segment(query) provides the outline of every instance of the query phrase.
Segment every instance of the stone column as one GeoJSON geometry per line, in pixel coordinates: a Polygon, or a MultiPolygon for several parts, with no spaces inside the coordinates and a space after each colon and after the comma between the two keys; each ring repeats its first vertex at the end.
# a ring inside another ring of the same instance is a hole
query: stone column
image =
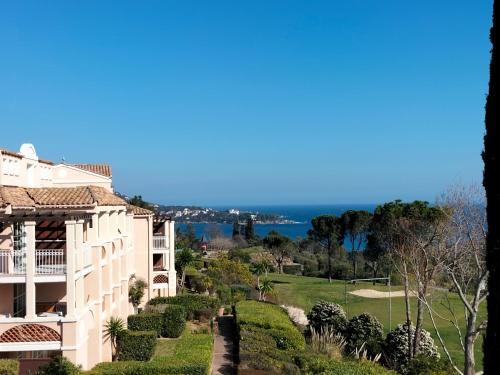
{"type": "Polygon", "coordinates": [[[75,262],[75,244],[76,236],[75,232],[76,222],[75,220],[65,220],[66,228],[66,254],[67,266],[66,270],[67,276],[66,286],[67,296],[67,318],[75,318],[76,306],[76,292],[75,277],[76,267],[75,262]]]}
{"type": "Polygon", "coordinates": [[[26,255],[26,319],[32,319],[36,317],[36,288],[34,280],[36,269],[35,227],[36,223],[35,221],[26,221],[24,224],[24,228],[26,235],[26,249],[25,247],[26,255]]]}

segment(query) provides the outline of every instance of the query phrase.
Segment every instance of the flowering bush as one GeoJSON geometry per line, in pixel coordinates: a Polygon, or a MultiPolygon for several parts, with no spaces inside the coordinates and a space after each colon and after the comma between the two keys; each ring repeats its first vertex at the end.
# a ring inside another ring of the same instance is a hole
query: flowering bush
{"type": "MultiPolygon", "coordinates": [[[[396,328],[387,335],[384,346],[385,358],[386,364],[391,367],[402,373],[406,373],[408,364],[408,328],[407,324],[399,324],[396,328]]],[[[419,355],[439,359],[440,356],[432,338],[429,332],[423,329],[422,328],[419,350],[419,355]]],[[[410,329],[411,337],[413,338],[415,331],[415,327],[411,324],[410,329]]]]}
{"type": "Polygon", "coordinates": [[[308,314],[309,326],[317,332],[323,331],[327,329],[333,331],[333,333],[337,333],[344,334],[347,326],[347,320],[346,315],[342,307],[337,304],[325,301],[318,301],[313,307],[310,313],[308,314]]]}

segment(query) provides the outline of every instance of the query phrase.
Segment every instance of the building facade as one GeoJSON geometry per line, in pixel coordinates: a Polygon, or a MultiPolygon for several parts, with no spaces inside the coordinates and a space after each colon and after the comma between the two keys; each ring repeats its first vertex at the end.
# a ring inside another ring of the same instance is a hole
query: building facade
{"type": "Polygon", "coordinates": [[[144,302],[156,295],[175,295],[176,281],[174,262],[174,222],[167,218],[156,218],[151,211],[131,205],[113,193],[111,168],[105,165],[85,164],[56,164],[39,159],[33,145],[21,145],[20,153],[0,149],[0,302],[0,358],[16,358],[20,360],[22,373],[27,373],[60,353],[86,370],[98,363],[111,360],[111,345],[105,333],[105,325],[110,316],[125,319],[134,311],[128,299],[128,286],[132,276],[143,278],[148,284],[144,302]]]}

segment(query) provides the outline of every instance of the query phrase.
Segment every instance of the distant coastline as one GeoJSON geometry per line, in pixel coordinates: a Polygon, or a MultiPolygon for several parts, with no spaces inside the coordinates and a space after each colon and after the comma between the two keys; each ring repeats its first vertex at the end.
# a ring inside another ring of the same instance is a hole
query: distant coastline
{"type": "MultiPolygon", "coordinates": [[[[299,237],[303,238],[307,236],[307,232],[311,227],[311,218],[324,214],[329,214],[340,215],[344,212],[351,209],[356,210],[366,210],[372,213],[378,204],[339,204],[337,205],[319,205],[301,206],[297,205],[281,206],[242,206],[240,211],[251,212],[258,212],[262,214],[273,213],[291,222],[287,223],[282,222],[276,223],[255,223],[254,227],[255,233],[261,236],[265,236],[272,230],[278,231],[283,235],[287,236],[293,239],[299,237]]],[[[215,224],[212,222],[188,222],[176,220],[176,226],[184,230],[188,224],[192,224],[195,229],[197,236],[201,237],[202,235],[207,233],[208,226],[215,224]]],[[[223,234],[227,236],[232,236],[232,222],[226,223],[216,223],[223,234]]],[[[223,206],[219,207],[214,208],[221,211],[229,210],[229,206],[223,206]]]]}

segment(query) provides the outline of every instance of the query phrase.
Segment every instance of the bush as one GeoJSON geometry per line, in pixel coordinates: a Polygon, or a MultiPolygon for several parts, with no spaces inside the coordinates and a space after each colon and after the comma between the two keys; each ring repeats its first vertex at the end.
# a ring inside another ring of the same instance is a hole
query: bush
{"type": "Polygon", "coordinates": [[[291,264],[287,265],[283,265],[283,273],[287,274],[296,275],[302,275],[304,267],[302,264],[291,264]]]}
{"type": "Polygon", "coordinates": [[[37,370],[36,375],[77,375],[81,374],[81,369],[66,358],[62,356],[58,356],[51,361],[47,364],[41,367],[37,370]]]}
{"type": "Polygon", "coordinates": [[[367,354],[371,357],[373,357],[382,351],[383,328],[380,322],[373,316],[367,313],[365,313],[355,316],[348,322],[346,332],[346,349],[348,353],[352,353],[356,349],[360,349],[364,342],[364,346],[363,348],[367,350],[367,354]]]}
{"type": "Polygon", "coordinates": [[[233,296],[237,294],[239,294],[244,295],[246,299],[249,299],[251,297],[252,289],[249,285],[243,284],[234,284],[230,286],[231,293],[233,296]]]}
{"type": "Polygon", "coordinates": [[[213,345],[213,336],[210,334],[193,334],[189,329],[185,329],[184,332],[178,340],[165,340],[159,339],[157,351],[161,353],[163,344],[174,345],[168,356],[159,356],[157,353],[150,362],[130,361],[126,361],[98,364],[93,370],[89,372],[89,375],[159,375],[174,374],[197,375],[208,375],[210,372],[212,357],[213,345]]]}
{"type": "Polygon", "coordinates": [[[295,357],[296,364],[301,370],[302,374],[310,375],[314,374],[333,375],[398,375],[393,371],[389,370],[376,363],[370,361],[336,360],[316,355],[304,354],[295,357]]]}
{"type": "Polygon", "coordinates": [[[310,313],[308,314],[309,326],[317,332],[327,329],[331,330],[335,333],[344,334],[347,326],[347,317],[342,307],[335,303],[324,301],[318,301],[313,307],[310,313]]]}
{"type": "Polygon", "coordinates": [[[449,375],[456,374],[456,372],[450,364],[449,362],[442,358],[437,361],[436,358],[423,355],[418,355],[409,362],[407,369],[407,375],[449,375]]]}
{"type": "Polygon", "coordinates": [[[133,331],[153,331],[157,332],[157,336],[159,337],[163,335],[164,327],[164,318],[162,314],[158,313],[142,313],[140,314],[132,315],[128,316],[127,320],[128,328],[133,331]]]}
{"type": "Polygon", "coordinates": [[[148,303],[151,306],[166,305],[164,304],[173,305],[181,305],[185,308],[188,320],[198,319],[200,316],[200,311],[202,310],[209,309],[211,312],[211,316],[215,316],[217,310],[220,306],[220,301],[216,298],[210,297],[210,296],[190,294],[181,295],[170,297],[156,297],[150,300],[148,303]]]}
{"type": "Polygon", "coordinates": [[[184,330],[186,325],[186,311],[184,307],[180,305],[168,305],[163,315],[162,336],[170,338],[176,338],[180,336],[184,330]]]}
{"type": "Polygon", "coordinates": [[[157,333],[154,331],[136,331],[124,330],[119,334],[117,338],[118,356],[119,360],[127,361],[131,360],[144,361],[148,361],[153,356],[156,344],[157,333]]]}
{"type": "Polygon", "coordinates": [[[0,375],[17,375],[19,372],[19,362],[18,360],[10,359],[0,359],[0,375]]]}
{"type": "Polygon", "coordinates": [[[286,312],[278,306],[264,302],[250,301],[241,301],[236,306],[236,313],[238,329],[240,338],[239,347],[239,357],[242,368],[248,368],[275,373],[286,371],[293,373],[297,372],[292,360],[292,356],[295,351],[304,349],[305,345],[304,337],[290,320],[286,312]]]}
{"type": "MultiPolygon", "coordinates": [[[[389,367],[393,368],[399,372],[403,373],[407,373],[408,359],[407,353],[408,351],[408,328],[407,324],[399,324],[394,330],[388,333],[384,345],[384,360],[389,367]]],[[[433,358],[435,360],[440,358],[440,356],[432,338],[429,332],[422,329],[420,344],[420,352],[422,356],[433,358]]],[[[411,336],[413,337],[415,330],[414,326],[411,324],[410,329],[411,336]]]]}

